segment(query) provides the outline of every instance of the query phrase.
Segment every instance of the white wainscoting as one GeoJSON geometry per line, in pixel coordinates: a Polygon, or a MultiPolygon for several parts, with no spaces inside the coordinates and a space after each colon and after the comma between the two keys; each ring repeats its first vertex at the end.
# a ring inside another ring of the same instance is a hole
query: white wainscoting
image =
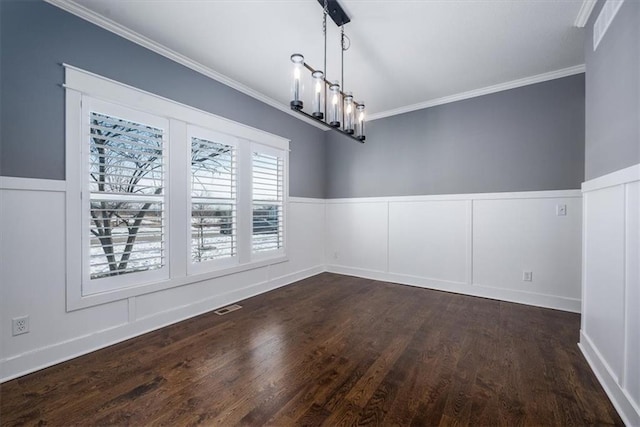
{"type": "Polygon", "coordinates": [[[582,215],[581,194],[579,190],[403,197],[338,199],[327,200],[327,270],[333,272],[515,302],[576,312],[580,312],[581,252],[581,227],[582,215]],[[533,280],[527,283],[522,280],[524,271],[533,271],[533,280]],[[557,205],[566,205],[567,216],[557,216],[557,205]]]}
{"type": "Polygon", "coordinates": [[[182,320],[319,273],[324,271],[324,242],[325,204],[323,199],[290,198],[288,209],[288,261],[281,263],[95,306],[70,312],[66,312],[65,285],[65,208],[66,186],[64,181],[55,181],[1,177],[0,182],[0,381],[4,381],[182,320]],[[30,333],[13,337],[11,331],[11,318],[30,315],[30,333]]]}
{"type": "Polygon", "coordinates": [[[288,261],[235,274],[129,298],[71,312],[65,311],[65,186],[64,182],[10,178],[0,178],[0,222],[2,237],[0,252],[2,261],[0,297],[2,346],[0,350],[0,380],[6,380],[109,345],[327,270],[388,281],[577,312],[580,308],[580,226],[582,219],[581,193],[577,190],[509,193],[321,200],[323,199],[289,198],[288,233],[288,261]],[[31,319],[31,333],[11,337],[11,318],[28,314],[31,319]],[[522,271],[533,271],[533,282],[522,282],[522,271]],[[557,205],[567,205],[567,216],[556,216],[557,205]],[[47,206],[44,222],[41,206],[47,206]]]}
{"type": "Polygon", "coordinates": [[[640,164],[583,183],[582,187],[584,216],[583,229],[582,320],[580,347],[625,423],[630,426],[640,426],[640,164]]]}

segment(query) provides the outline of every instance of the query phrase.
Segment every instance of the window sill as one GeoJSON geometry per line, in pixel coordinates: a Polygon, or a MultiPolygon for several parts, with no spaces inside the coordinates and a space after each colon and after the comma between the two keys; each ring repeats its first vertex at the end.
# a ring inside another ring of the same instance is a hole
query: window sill
{"type": "Polygon", "coordinates": [[[259,268],[262,268],[271,265],[282,263],[288,261],[288,257],[285,255],[279,254],[276,256],[257,260],[249,263],[241,264],[235,266],[222,268],[217,270],[189,275],[185,278],[188,282],[187,284],[196,283],[202,281],[225,276],[259,268]]]}
{"type": "Polygon", "coordinates": [[[67,312],[73,311],[94,306],[108,303],[169,289],[193,284],[204,281],[240,273],[246,271],[262,268],[273,265],[289,261],[286,255],[279,254],[276,256],[262,259],[248,263],[238,265],[207,272],[172,278],[156,282],[146,283],[116,290],[88,295],[69,298],[67,302],[67,312]]]}

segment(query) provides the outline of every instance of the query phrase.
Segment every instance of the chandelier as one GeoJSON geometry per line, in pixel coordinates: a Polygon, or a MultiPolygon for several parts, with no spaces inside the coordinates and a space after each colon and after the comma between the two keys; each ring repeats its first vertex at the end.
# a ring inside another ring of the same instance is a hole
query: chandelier
{"type": "Polygon", "coordinates": [[[290,105],[291,109],[329,128],[339,132],[363,144],[365,140],[365,106],[363,102],[355,102],[352,92],[344,92],[344,52],[350,48],[350,40],[344,33],[344,25],[351,21],[337,0],[317,0],[323,7],[324,62],[322,70],[315,69],[305,62],[302,54],[296,53],[290,56],[293,64],[293,75],[290,105]],[[341,31],[341,81],[328,81],[325,75],[327,56],[327,15],[329,15],[341,31]],[[304,69],[310,73],[312,91],[311,114],[304,110],[303,94],[304,84],[304,69]]]}

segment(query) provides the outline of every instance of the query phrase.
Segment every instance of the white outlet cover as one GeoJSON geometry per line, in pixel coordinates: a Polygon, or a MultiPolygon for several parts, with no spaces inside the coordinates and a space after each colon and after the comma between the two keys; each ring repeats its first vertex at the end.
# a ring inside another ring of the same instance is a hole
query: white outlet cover
{"type": "Polygon", "coordinates": [[[24,316],[20,317],[12,318],[12,335],[14,336],[24,334],[29,332],[29,316],[24,316]]]}
{"type": "Polygon", "coordinates": [[[560,204],[556,206],[556,215],[559,216],[566,216],[567,214],[567,205],[565,204],[560,204]]]}

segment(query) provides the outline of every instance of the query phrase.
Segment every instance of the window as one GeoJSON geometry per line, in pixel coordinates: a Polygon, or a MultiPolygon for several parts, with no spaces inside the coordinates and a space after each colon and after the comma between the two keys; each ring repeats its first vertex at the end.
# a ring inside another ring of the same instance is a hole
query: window
{"type": "Polygon", "coordinates": [[[231,143],[216,142],[224,137],[217,137],[209,131],[208,137],[203,136],[208,132],[202,130],[190,131],[191,151],[190,168],[191,166],[191,262],[196,263],[236,257],[237,251],[237,202],[236,198],[237,190],[237,158],[235,145],[231,143]],[[196,134],[202,137],[192,136],[196,134]]]}
{"type": "Polygon", "coordinates": [[[267,154],[263,152],[253,151],[252,172],[252,249],[254,253],[274,251],[283,248],[283,230],[284,221],[283,216],[284,184],[284,161],[282,157],[275,154],[267,154]]]}
{"type": "Polygon", "coordinates": [[[288,141],[280,137],[257,130],[69,66],[65,65],[66,128],[67,248],[67,310],[73,310],[196,282],[285,261],[288,141]]]}
{"type": "Polygon", "coordinates": [[[89,144],[90,148],[89,173],[91,226],[90,275],[92,279],[161,268],[164,264],[164,230],[163,191],[164,185],[163,130],[95,112],[91,112],[89,144]]]}
{"type": "Polygon", "coordinates": [[[165,272],[161,271],[166,264],[165,199],[166,173],[165,148],[165,136],[166,120],[98,100],[87,100],[83,107],[86,129],[82,151],[86,160],[85,175],[88,205],[83,213],[89,226],[89,233],[84,236],[87,253],[85,259],[85,287],[88,292],[97,292],[110,289],[114,286],[127,286],[139,280],[153,280],[165,276],[165,272]]]}

